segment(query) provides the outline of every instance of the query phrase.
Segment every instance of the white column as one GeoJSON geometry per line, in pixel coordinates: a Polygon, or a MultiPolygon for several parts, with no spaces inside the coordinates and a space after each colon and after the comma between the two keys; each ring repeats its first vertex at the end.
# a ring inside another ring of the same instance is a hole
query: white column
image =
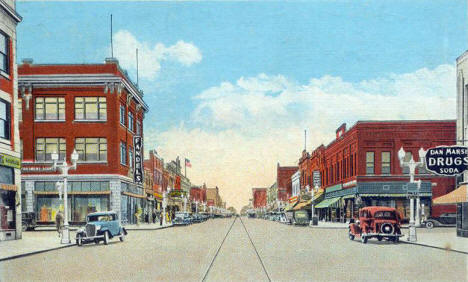
{"type": "Polygon", "coordinates": [[[421,225],[420,215],[421,211],[420,200],[420,198],[419,195],[416,199],[416,206],[415,223],[416,227],[420,227],[421,225]]]}

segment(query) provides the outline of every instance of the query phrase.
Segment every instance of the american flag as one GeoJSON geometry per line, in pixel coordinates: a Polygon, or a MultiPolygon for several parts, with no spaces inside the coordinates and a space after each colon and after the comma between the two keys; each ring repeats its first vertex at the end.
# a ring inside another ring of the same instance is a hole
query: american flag
{"type": "Polygon", "coordinates": [[[185,165],[186,167],[190,167],[191,169],[191,164],[189,159],[185,158],[185,165]]]}

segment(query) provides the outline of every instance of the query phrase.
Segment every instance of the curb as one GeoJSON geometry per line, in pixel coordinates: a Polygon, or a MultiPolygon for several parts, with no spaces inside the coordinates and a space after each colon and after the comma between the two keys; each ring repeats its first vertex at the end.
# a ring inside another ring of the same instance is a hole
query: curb
{"type": "Polygon", "coordinates": [[[401,240],[398,242],[406,244],[415,245],[423,247],[427,247],[436,249],[441,250],[454,252],[463,254],[468,255],[468,252],[457,250],[452,249],[448,249],[441,247],[434,246],[426,244],[413,242],[403,241],[405,240],[401,240]]]}
{"type": "Polygon", "coordinates": [[[348,227],[315,227],[309,226],[309,228],[316,229],[348,229],[348,227]]]}
{"type": "Polygon", "coordinates": [[[171,226],[167,226],[155,228],[145,228],[147,229],[141,228],[125,228],[126,230],[131,231],[151,231],[163,229],[169,228],[173,226],[174,225],[169,225],[171,226]]]}
{"type": "Polygon", "coordinates": [[[0,258],[0,262],[24,257],[42,253],[48,252],[65,248],[76,246],[77,245],[73,243],[68,245],[57,247],[49,249],[42,250],[30,252],[12,256],[7,257],[3,258],[0,258]]]}

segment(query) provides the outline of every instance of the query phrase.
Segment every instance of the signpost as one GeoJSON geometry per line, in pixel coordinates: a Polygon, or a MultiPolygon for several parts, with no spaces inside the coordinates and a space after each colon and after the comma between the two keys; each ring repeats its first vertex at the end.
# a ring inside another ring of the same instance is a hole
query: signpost
{"type": "Polygon", "coordinates": [[[437,147],[428,149],[427,152],[425,161],[427,169],[432,172],[439,175],[452,176],[457,175],[462,173],[468,169],[468,147],[462,146],[439,146],[437,147]]]}
{"type": "Polygon", "coordinates": [[[142,184],[143,182],[143,154],[142,141],[142,137],[140,136],[134,136],[133,142],[134,146],[134,161],[135,165],[134,172],[134,182],[138,184],[142,184]]]}

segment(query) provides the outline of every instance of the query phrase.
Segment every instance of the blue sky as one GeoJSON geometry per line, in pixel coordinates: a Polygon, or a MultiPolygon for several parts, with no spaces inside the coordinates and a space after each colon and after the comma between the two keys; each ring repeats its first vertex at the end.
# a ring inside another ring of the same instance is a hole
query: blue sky
{"type": "MultiPolygon", "coordinates": [[[[165,51],[149,53],[160,55],[160,69],[154,70],[155,75],[141,75],[140,84],[150,109],[145,121],[146,143],[158,148],[170,158],[180,154],[195,160],[193,178],[200,181],[209,178],[206,171],[196,171],[196,162],[203,162],[205,157],[216,151],[214,155],[231,160],[238,154],[251,154],[233,147],[257,144],[266,136],[276,136],[265,128],[283,132],[298,127],[285,137],[277,143],[293,144],[298,149],[292,152],[277,151],[234,162],[233,166],[251,162],[250,170],[258,170],[261,163],[269,162],[273,171],[277,161],[293,163],[299,156],[302,128],[308,128],[316,138],[312,145],[329,142],[330,133],[343,122],[354,122],[359,119],[377,118],[371,110],[352,111],[347,115],[341,115],[346,107],[368,105],[368,100],[385,101],[386,96],[410,97],[417,98],[422,94],[453,103],[455,95],[451,81],[455,59],[467,48],[467,30],[466,1],[339,1],[285,1],[249,2],[194,2],[17,2],[17,10],[24,17],[18,28],[18,59],[33,58],[35,63],[85,63],[102,62],[109,54],[109,17],[113,13],[115,34],[121,33],[121,43],[131,37],[150,50],[157,44],[163,44],[165,51]],[[327,112],[319,116],[312,116],[311,112],[320,112],[315,101],[322,101],[322,107],[330,101],[336,101],[327,112]],[[203,140],[197,143],[198,136],[228,144],[233,139],[239,143],[218,147],[203,140]],[[176,47],[177,42],[183,42],[190,51],[180,53],[176,47]],[[272,119],[275,123],[262,123],[266,119],[272,119]],[[189,56],[188,61],[184,62],[182,56],[189,56]],[[188,138],[182,144],[177,140],[188,138]]],[[[409,100],[388,110],[381,118],[453,118],[456,113],[435,108],[433,116],[426,111],[428,105],[421,106],[419,113],[408,114],[400,109],[413,101],[409,100]]],[[[270,185],[273,178],[268,169],[258,180],[253,174],[245,185],[270,185]]],[[[132,59],[133,51],[122,47],[122,55],[132,59]]],[[[215,169],[226,164],[210,160],[213,164],[205,169],[215,169]]],[[[122,64],[135,79],[134,66],[122,64]]],[[[237,190],[226,185],[235,195],[237,190]]]]}

